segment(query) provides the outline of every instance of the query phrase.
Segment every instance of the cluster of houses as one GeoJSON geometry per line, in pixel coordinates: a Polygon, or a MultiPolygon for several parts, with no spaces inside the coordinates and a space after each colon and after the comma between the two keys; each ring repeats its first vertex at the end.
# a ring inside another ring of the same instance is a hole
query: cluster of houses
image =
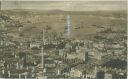
{"type": "MultiPolygon", "coordinates": [[[[0,32],[0,77],[3,78],[19,78],[19,79],[23,78],[27,79],[28,78],[36,78],[53,79],[51,78],[58,79],[62,78],[73,79],[126,79],[127,54],[126,47],[126,39],[124,34],[118,34],[112,33],[114,34],[109,34],[108,36],[104,37],[106,35],[95,35],[94,39],[88,40],[76,40],[64,38],[63,36],[53,37],[49,37],[53,35],[44,36],[40,39],[24,38],[15,40],[17,39],[10,38],[8,34],[7,35],[7,30],[0,32]],[[115,67],[114,63],[117,64],[115,67]]],[[[7,27],[3,27],[1,28],[5,28],[7,27]]]]}

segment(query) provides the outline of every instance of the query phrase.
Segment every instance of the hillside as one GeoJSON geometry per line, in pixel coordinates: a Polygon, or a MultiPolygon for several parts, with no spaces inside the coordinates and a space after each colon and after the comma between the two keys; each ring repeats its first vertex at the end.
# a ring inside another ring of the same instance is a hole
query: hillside
{"type": "MultiPolygon", "coordinates": [[[[66,20],[66,16],[68,15],[72,16],[71,17],[72,33],[73,37],[81,39],[85,39],[89,37],[88,36],[95,34],[98,32],[103,30],[104,29],[110,28],[114,31],[126,31],[125,29],[127,28],[126,19],[126,15],[125,11],[121,12],[122,11],[90,11],[84,12],[86,11],[81,12],[75,11],[66,11],[56,10],[46,11],[34,10],[36,11],[28,10],[6,10],[1,12],[4,13],[2,14],[9,16],[12,20],[19,21],[23,26],[22,30],[19,32],[17,33],[19,33],[26,37],[32,36],[33,37],[40,35],[40,32],[41,34],[43,28],[49,27],[51,28],[48,32],[50,33],[55,32],[59,33],[63,33],[65,32],[66,20]]],[[[14,29],[13,29],[11,30],[16,30],[14,29]]]]}

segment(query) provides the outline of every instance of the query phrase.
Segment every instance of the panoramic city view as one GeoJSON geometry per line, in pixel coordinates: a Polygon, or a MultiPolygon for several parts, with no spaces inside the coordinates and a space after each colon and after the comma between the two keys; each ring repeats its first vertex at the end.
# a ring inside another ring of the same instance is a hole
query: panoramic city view
{"type": "Polygon", "coordinates": [[[52,2],[48,1],[1,1],[0,20],[0,78],[4,79],[8,78],[9,79],[127,79],[127,16],[126,1],[67,1],[56,1],[52,2]]]}

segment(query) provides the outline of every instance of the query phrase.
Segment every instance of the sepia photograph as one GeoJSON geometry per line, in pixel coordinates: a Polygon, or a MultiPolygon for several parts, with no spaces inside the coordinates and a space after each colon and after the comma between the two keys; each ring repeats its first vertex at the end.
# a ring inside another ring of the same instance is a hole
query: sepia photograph
{"type": "Polygon", "coordinates": [[[0,3],[0,79],[127,79],[127,19],[127,0],[85,0],[81,1],[77,0],[62,0],[52,1],[26,0],[1,0],[0,3]]]}

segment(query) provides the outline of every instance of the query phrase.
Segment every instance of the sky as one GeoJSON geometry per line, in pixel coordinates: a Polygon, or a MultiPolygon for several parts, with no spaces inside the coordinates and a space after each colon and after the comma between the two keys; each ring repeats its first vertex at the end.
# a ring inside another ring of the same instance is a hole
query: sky
{"type": "Polygon", "coordinates": [[[86,1],[88,0],[84,1],[70,1],[72,0],[68,1],[28,1],[30,0],[26,1],[8,1],[10,0],[6,1],[4,0],[1,5],[2,9],[30,9],[45,10],[58,10],[73,11],[86,11],[101,10],[126,10],[126,1],[104,1],[106,0],[98,1],[86,1]]]}

